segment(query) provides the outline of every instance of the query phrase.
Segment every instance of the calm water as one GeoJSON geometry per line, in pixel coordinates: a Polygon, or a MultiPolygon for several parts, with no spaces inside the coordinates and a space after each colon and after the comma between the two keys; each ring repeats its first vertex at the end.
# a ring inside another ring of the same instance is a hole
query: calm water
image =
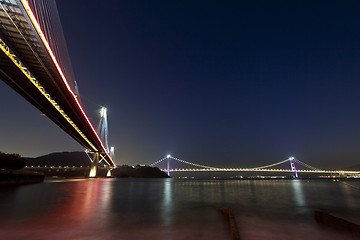
{"type": "Polygon", "coordinates": [[[351,236],[317,225],[313,218],[313,209],[319,209],[355,221],[360,221],[360,181],[350,181],[346,184],[327,180],[205,180],[193,180],[189,181],[169,179],[94,179],[90,180],[62,180],[9,188],[0,187],[0,239],[82,239],[86,240],[101,239],[231,239],[229,224],[224,216],[216,210],[220,207],[232,207],[242,239],[353,239],[351,236]]]}

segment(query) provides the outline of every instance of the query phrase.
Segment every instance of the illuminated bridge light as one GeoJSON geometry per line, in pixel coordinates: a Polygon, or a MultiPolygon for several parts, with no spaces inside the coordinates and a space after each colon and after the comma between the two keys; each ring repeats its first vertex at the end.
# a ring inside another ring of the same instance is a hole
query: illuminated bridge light
{"type": "Polygon", "coordinates": [[[106,107],[102,107],[100,111],[100,117],[103,118],[108,115],[105,113],[107,112],[107,108],[106,107]]]}
{"type": "MultiPolygon", "coordinates": [[[[222,172],[226,171],[227,172],[233,171],[260,172],[258,171],[265,172],[280,172],[293,173],[292,169],[269,168],[269,166],[274,166],[285,162],[289,160],[287,159],[277,163],[265,166],[254,168],[217,168],[205,166],[201,166],[201,165],[189,162],[172,157],[171,158],[171,159],[195,166],[200,167],[198,168],[185,168],[173,169],[170,171],[186,172],[190,172],[190,171],[194,172],[205,171],[214,171],[222,172]]],[[[324,173],[328,173],[332,172],[341,173],[354,173],[359,174],[359,172],[342,171],[318,170],[313,170],[316,169],[304,163],[302,163],[313,169],[309,170],[299,170],[299,172],[303,172],[324,173]]],[[[150,165],[152,165],[156,164],[168,158],[166,157],[157,161],[153,164],[150,165]]],[[[164,172],[167,169],[163,169],[164,172]]],[[[299,160],[294,160],[297,161],[299,160]]]]}

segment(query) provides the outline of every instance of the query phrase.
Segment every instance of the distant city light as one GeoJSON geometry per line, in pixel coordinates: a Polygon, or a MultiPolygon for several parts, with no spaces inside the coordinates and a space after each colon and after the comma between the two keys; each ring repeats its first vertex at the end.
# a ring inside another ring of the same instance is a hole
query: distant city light
{"type": "Polygon", "coordinates": [[[168,156],[167,154],[167,158],[171,158],[171,157],[170,153],[168,156]]]}

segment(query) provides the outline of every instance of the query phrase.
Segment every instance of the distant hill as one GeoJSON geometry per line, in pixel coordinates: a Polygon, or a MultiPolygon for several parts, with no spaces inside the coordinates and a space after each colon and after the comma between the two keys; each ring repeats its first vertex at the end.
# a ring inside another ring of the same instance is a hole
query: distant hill
{"type": "Polygon", "coordinates": [[[53,153],[46,155],[34,158],[26,158],[28,163],[27,166],[33,166],[35,167],[40,166],[44,167],[45,165],[49,167],[50,166],[74,166],[78,167],[83,166],[90,166],[91,162],[85,152],[60,152],[56,153],[53,153]]]}

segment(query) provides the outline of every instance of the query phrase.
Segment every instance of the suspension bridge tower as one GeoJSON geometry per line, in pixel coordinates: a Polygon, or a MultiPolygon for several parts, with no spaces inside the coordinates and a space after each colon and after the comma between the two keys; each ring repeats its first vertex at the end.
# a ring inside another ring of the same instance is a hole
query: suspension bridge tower
{"type": "Polygon", "coordinates": [[[166,159],[167,157],[167,167],[166,172],[169,177],[170,175],[170,161],[171,155],[167,155],[166,159]]]}
{"type": "MultiPolygon", "coordinates": [[[[114,161],[114,147],[111,147],[111,149],[109,149],[108,142],[108,128],[107,113],[107,109],[106,107],[102,107],[100,111],[100,119],[99,124],[97,130],[97,132],[102,142],[104,143],[105,149],[108,152],[104,154],[110,154],[111,157],[114,161]]],[[[96,177],[97,170],[99,165],[102,159],[100,160],[101,153],[99,152],[95,152],[93,158],[91,167],[89,177],[96,177]]],[[[107,174],[108,177],[112,176],[111,175],[111,168],[109,168],[107,174]]]]}
{"type": "Polygon", "coordinates": [[[298,174],[295,164],[295,159],[294,157],[290,157],[289,160],[291,168],[292,173],[294,178],[298,178],[298,174]]]}

